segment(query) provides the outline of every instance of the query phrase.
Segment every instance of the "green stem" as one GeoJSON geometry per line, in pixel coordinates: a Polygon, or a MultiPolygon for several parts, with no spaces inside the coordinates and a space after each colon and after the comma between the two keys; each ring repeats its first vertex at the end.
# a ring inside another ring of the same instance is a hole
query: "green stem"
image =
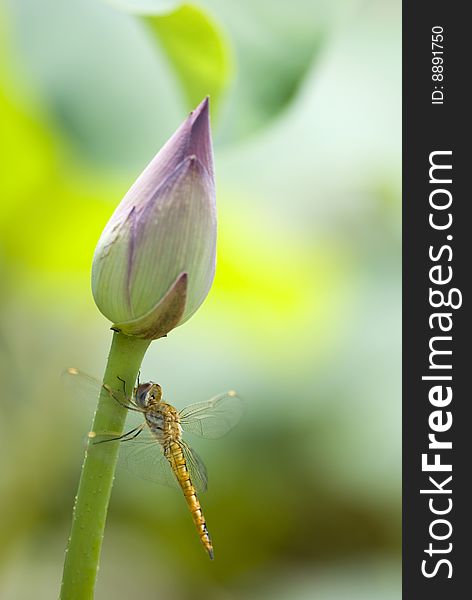
{"type": "MultiPolygon", "coordinates": [[[[114,476],[119,447],[118,443],[93,444],[89,441],[84,461],[73,513],[71,533],[66,553],[60,599],[65,600],[89,600],[93,597],[107,512],[114,476]]],[[[123,386],[118,377],[125,381],[127,394],[133,389],[141,363],[150,341],[132,337],[119,333],[114,333],[103,382],[122,396],[123,386]]],[[[127,411],[102,388],[92,427],[93,432],[113,432],[119,435],[123,432],[127,411]]]]}

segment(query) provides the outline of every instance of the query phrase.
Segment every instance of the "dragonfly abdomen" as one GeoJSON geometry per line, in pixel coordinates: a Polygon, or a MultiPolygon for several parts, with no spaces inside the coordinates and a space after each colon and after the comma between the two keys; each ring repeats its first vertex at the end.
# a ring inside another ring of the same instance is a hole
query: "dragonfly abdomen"
{"type": "Polygon", "coordinates": [[[212,560],[214,556],[212,542],[208,531],[202,509],[189,473],[183,453],[182,449],[178,442],[173,441],[166,447],[166,455],[181,487],[202,543],[212,560]]]}

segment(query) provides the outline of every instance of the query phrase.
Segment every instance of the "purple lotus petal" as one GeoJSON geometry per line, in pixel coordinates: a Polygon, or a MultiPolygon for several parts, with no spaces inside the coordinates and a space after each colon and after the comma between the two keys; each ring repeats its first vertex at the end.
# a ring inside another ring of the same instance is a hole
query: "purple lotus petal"
{"type": "Polygon", "coordinates": [[[207,98],[189,116],[137,179],[115,211],[103,232],[96,249],[92,271],[92,287],[95,300],[100,310],[116,324],[139,320],[143,315],[156,314],[156,318],[162,319],[158,307],[165,296],[168,311],[169,291],[181,273],[186,273],[185,306],[180,323],[186,321],[195,311],[207,295],[214,277],[216,244],[216,212],[213,159],[207,98]]]}
{"type": "Polygon", "coordinates": [[[193,155],[197,157],[203,167],[213,180],[214,176],[213,155],[209,116],[209,101],[207,96],[200,104],[187,118],[147,166],[129,190],[110,219],[110,224],[121,219],[128,214],[131,207],[136,206],[138,210],[143,204],[143,198],[148,198],[154,195],[158,188],[163,182],[179,165],[186,158],[193,155]]]}

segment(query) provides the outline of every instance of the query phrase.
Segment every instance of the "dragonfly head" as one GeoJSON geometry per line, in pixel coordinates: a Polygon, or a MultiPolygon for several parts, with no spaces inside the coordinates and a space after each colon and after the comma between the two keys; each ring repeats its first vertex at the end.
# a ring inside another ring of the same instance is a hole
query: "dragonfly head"
{"type": "Polygon", "coordinates": [[[136,389],[135,396],[136,403],[139,407],[143,409],[160,401],[162,397],[162,390],[160,385],[152,382],[140,384],[136,389]]]}

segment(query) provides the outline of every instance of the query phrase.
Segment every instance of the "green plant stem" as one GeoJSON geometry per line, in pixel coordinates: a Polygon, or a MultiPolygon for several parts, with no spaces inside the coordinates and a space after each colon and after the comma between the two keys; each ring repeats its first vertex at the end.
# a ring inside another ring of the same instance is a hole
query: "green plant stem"
{"type": "MultiPolygon", "coordinates": [[[[65,600],[89,600],[93,597],[107,512],[114,476],[119,446],[118,442],[94,444],[89,440],[81,475],[73,513],[71,533],[66,553],[60,599],[65,600]]],[[[125,381],[127,395],[133,388],[141,363],[150,341],[131,337],[115,332],[113,338],[103,382],[116,392],[118,397],[123,398],[123,386],[118,377],[125,381]]],[[[120,436],[123,432],[127,411],[102,388],[93,422],[92,431],[99,433],[115,433],[120,436]]]]}

